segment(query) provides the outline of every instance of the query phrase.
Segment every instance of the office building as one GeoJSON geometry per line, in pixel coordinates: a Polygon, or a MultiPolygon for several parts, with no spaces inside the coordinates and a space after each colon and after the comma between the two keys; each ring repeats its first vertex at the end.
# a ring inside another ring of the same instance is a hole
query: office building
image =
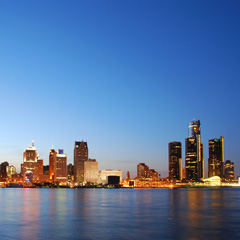
{"type": "Polygon", "coordinates": [[[208,168],[208,177],[219,176],[217,177],[223,178],[224,176],[224,139],[221,135],[220,139],[213,139],[209,140],[209,149],[208,168]]]}
{"type": "Polygon", "coordinates": [[[1,173],[0,178],[0,180],[3,181],[7,181],[8,179],[8,175],[7,168],[9,165],[9,163],[5,161],[6,162],[1,163],[1,170],[0,175],[1,173]]]}
{"type": "Polygon", "coordinates": [[[203,151],[203,147],[201,143],[201,142],[201,141],[200,121],[192,121],[190,122],[188,127],[189,131],[189,136],[185,140],[185,149],[186,153],[185,158],[186,178],[186,180],[194,181],[198,181],[204,178],[204,166],[203,151]]]}
{"type": "Polygon", "coordinates": [[[229,181],[233,180],[235,179],[234,174],[234,162],[229,161],[231,160],[226,160],[225,165],[225,179],[229,181]]]}
{"type": "Polygon", "coordinates": [[[171,142],[168,144],[169,152],[169,179],[172,180],[182,180],[182,149],[181,142],[171,142]]]}
{"type": "Polygon", "coordinates": [[[74,181],[74,165],[72,164],[68,164],[67,167],[67,181],[71,183],[75,182],[74,181]]]}
{"type": "Polygon", "coordinates": [[[9,181],[12,180],[12,176],[16,174],[16,166],[15,168],[12,164],[11,166],[6,166],[7,177],[9,181]]]}
{"type": "Polygon", "coordinates": [[[54,171],[55,167],[56,159],[57,152],[52,148],[50,151],[49,156],[49,177],[50,181],[54,181],[54,171]]]}
{"type": "Polygon", "coordinates": [[[82,142],[75,141],[74,152],[74,177],[75,183],[82,184],[83,184],[84,180],[84,162],[88,160],[88,149],[87,142],[81,141],[82,142]]]}
{"type": "Polygon", "coordinates": [[[62,183],[66,183],[67,181],[67,154],[64,154],[64,150],[63,149],[59,149],[57,154],[56,155],[55,160],[56,160],[54,164],[54,181],[57,182],[62,183]]]}
{"type": "Polygon", "coordinates": [[[149,165],[148,167],[145,163],[139,163],[137,166],[137,178],[140,179],[147,179],[145,178],[152,179],[158,179],[158,172],[157,172],[153,169],[149,169],[149,165]]]}
{"type": "Polygon", "coordinates": [[[100,171],[99,172],[99,176],[98,183],[105,184],[112,184],[113,181],[116,184],[118,184],[122,182],[122,171],[120,170],[102,170],[100,171]],[[117,183],[116,182],[117,179],[117,183]]]}
{"type": "Polygon", "coordinates": [[[38,165],[38,175],[42,175],[43,173],[43,160],[42,159],[38,159],[37,161],[38,165]]]}
{"type": "Polygon", "coordinates": [[[96,159],[90,159],[84,162],[84,183],[97,183],[98,181],[98,161],[97,163],[96,159]]]}
{"type": "Polygon", "coordinates": [[[34,145],[34,141],[33,141],[31,146],[26,149],[23,155],[23,159],[22,172],[23,180],[26,181],[34,182],[37,181],[38,177],[38,164],[37,159],[38,161],[38,156],[37,151],[34,145]]]}

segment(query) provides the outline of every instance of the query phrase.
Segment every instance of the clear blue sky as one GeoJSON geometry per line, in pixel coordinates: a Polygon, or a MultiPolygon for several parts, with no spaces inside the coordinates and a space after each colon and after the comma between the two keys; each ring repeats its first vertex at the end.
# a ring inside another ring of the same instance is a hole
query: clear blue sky
{"type": "Polygon", "coordinates": [[[240,81],[240,1],[143,1],[138,0],[126,1],[35,1],[0,1],[0,108],[1,114],[0,123],[0,162],[7,161],[19,168],[23,160],[23,153],[34,138],[40,158],[44,159],[44,164],[48,164],[48,156],[52,143],[55,149],[63,148],[68,155],[68,163],[73,162],[73,149],[75,140],[84,140],[88,142],[90,157],[98,160],[100,169],[122,169],[124,174],[129,169],[132,177],[136,176],[136,167],[139,162],[144,162],[166,177],[168,172],[168,141],[181,141],[183,145],[183,160],[185,156],[184,141],[188,134],[188,122],[194,118],[202,121],[202,140],[204,147],[204,157],[207,164],[208,156],[208,140],[225,136],[225,158],[234,161],[236,175],[240,174],[239,122],[240,116],[240,102],[239,97],[240,81]]]}

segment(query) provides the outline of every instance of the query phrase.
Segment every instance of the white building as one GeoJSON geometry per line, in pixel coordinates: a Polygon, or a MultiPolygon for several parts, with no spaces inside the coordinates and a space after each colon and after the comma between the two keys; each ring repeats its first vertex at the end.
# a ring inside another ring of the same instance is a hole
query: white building
{"type": "Polygon", "coordinates": [[[98,183],[107,184],[108,184],[108,177],[111,176],[116,176],[120,178],[120,184],[122,181],[122,171],[120,170],[103,170],[99,171],[99,178],[98,183]]]}

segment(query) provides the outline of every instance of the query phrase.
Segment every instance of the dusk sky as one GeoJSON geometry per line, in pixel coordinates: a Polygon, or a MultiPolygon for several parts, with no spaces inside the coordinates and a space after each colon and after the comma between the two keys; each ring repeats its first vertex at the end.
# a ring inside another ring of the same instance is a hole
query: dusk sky
{"type": "Polygon", "coordinates": [[[20,165],[23,161],[23,153],[34,139],[38,153],[46,166],[49,162],[49,148],[63,149],[68,156],[68,163],[73,163],[73,150],[75,140],[88,142],[90,158],[95,158],[99,163],[99,169],[122,169],[124,179],[126,171],[130,171],[131,177],[135,177],[138,163],[143,162],[155,169],[164,177],[168,176],[168,141],[181,141],[183,146],[183,161],[185,166],[185,139],[188,135],[188,123],[194,119],[201,121],[203,150],[206,166],[208,159],[208,140],[225,136],[225,160],[232,160],[235,164],[235,176],[240,175],[240,129],[238,125],[240,117],[239,102],[240,74],[240,1],[158,1],[137,0],[127,1],[28,1],[0,1],[0,109],[1,113],[0,126],[0,162],[6,161],[20,169],[20,165]]]}

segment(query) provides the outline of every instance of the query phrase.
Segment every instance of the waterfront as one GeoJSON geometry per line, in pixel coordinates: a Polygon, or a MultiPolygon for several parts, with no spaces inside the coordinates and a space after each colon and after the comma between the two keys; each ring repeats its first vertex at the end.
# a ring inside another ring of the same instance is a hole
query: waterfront
{"type": "Polygon", "coordinates": [[[1,239],[235,239],[240,237],[239,229],[240,215],[240,190],[232,188],[198,189],[79,189],[0,189],[1,239]]]}

